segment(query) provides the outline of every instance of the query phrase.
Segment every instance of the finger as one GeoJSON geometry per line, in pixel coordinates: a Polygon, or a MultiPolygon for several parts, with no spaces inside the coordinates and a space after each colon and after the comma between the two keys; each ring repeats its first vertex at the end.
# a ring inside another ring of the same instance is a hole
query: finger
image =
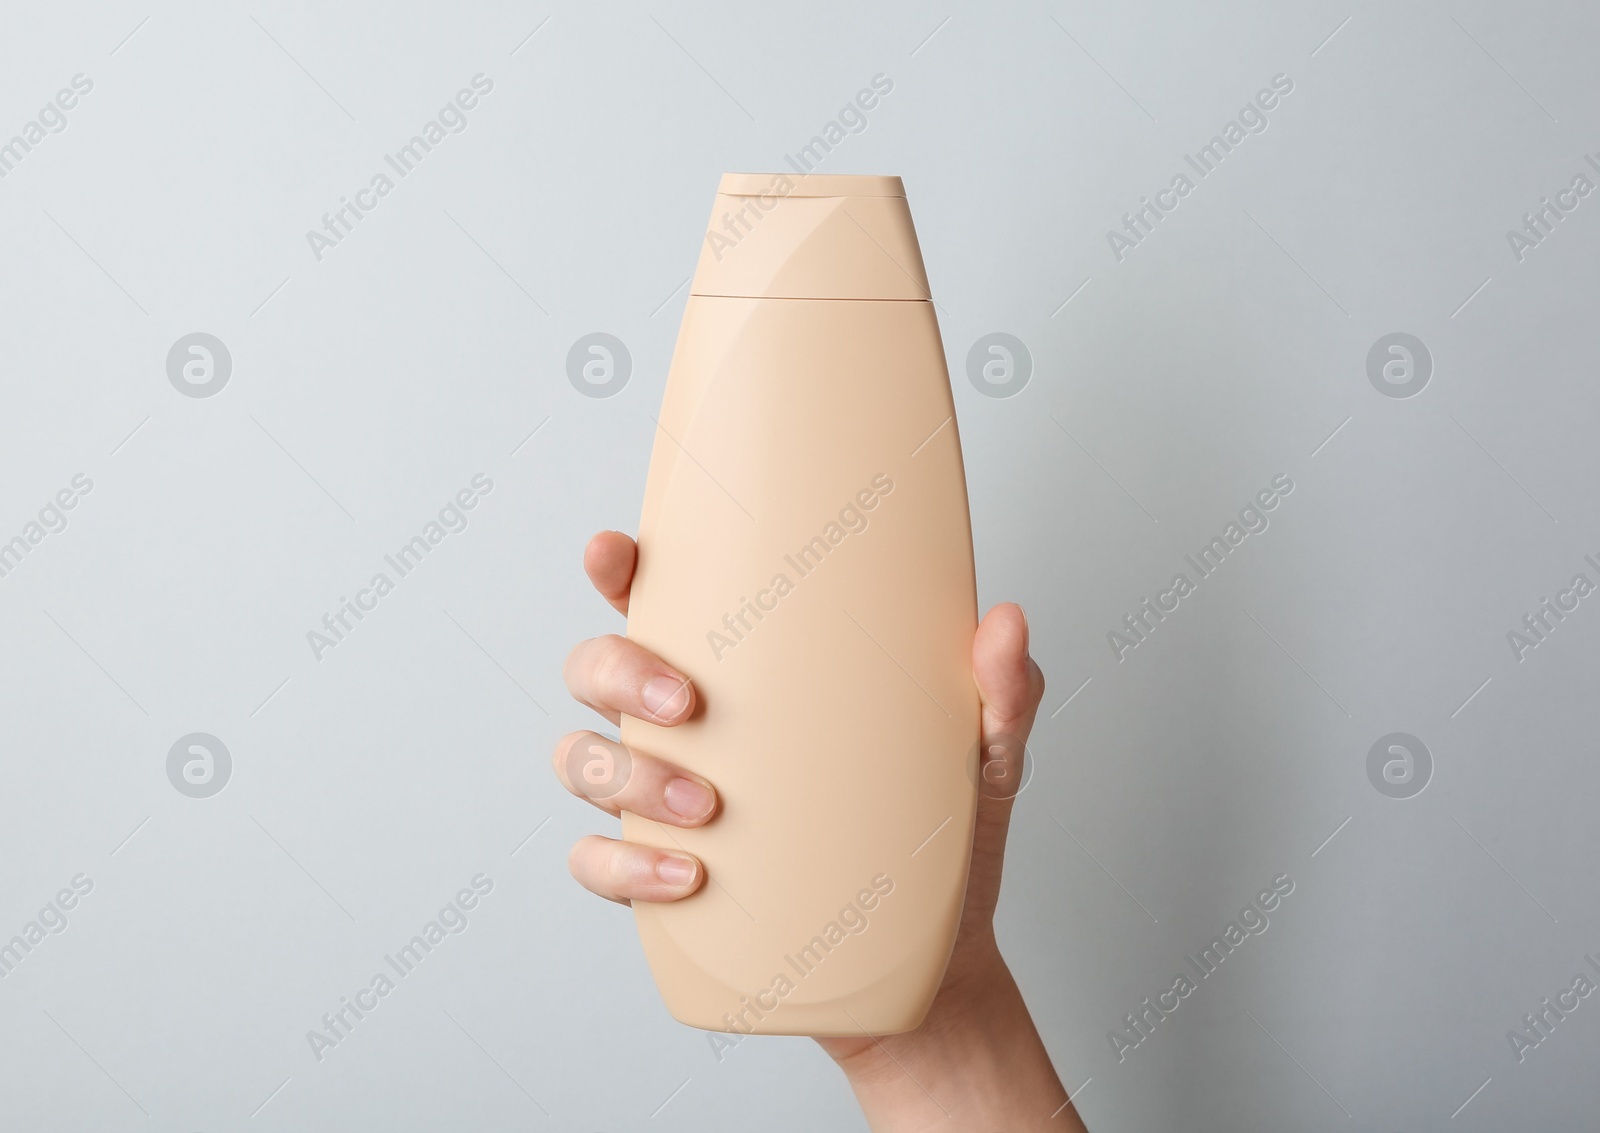
{"type": "Polygon", "coordinates": [[[636,561],[636,543],[628,536],[618,531],[603,531],[594,536],[585,547],[584,566],[585,572],[599,593],[620,613],[627,615],[629,594],[636,561]]]}
{"type": "Polygon", "coordinates": [[[694,892],[704,880],[704,871],[698,860],[689,855],[593,835],[578,840],[569,856],[569,870],[579,883],[595,894],[623,904],[636,900],[666,902],[680,899],[694,892]]]}
{"type": "Polygon", "coordinates": [[[621,713],[668,726],[687,720],[694,709],[695,693],[689,679],[639,645],[619,635],[608,635],[580,642],[569,655],[563,673],[570,694],[617,724],[621,713]]]}
{"type": "Polygon", "coordinates": [[[1029,629],[1023,608],[1014,603],[1004,603],[991,609],[980,625],[974,639],[973,654],[974,675],[983,705],[983,732],[986,736],[1007,734],[1025,741],[1031,730],[1045,687],[1043,674],[1028,654],[1029,629]]]}
{"type": "Polygon", "coordinates": [[[680,827],[700,826],[712,817],[718,802],[713,786],[706,780],[655,756],[631,750],[619,742],[589,731],[567,734],[556,746],[553,757],[555,774],[570,792],[616,817],[624,811],[680,827]]]}

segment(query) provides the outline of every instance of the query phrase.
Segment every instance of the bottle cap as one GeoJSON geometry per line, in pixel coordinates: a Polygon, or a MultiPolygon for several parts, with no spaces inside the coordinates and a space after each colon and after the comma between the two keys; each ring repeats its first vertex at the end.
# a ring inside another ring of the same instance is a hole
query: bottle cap
{"type": "Polygon", "coordinates": [[[848,175],[744,173],[724,173],[717,190],[720,195],[751,196],[770,192],[776,179],[787,179],[793,186],[786,195],[805,197],[905,197],[903,182],[899,176],[879,175],[848,175]]]}
{"type": "Polygon", "coordinates": [[[721,180],[691,288],[692,295],[800,299],[929,300],[931,295],[901,179],[897,176],[728,173],[721,180]]]}

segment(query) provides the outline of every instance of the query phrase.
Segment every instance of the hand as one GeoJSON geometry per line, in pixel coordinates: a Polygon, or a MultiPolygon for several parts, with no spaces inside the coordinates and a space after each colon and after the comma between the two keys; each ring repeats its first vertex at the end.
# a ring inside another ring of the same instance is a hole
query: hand
{"type": "MultiPolygon", "coordinates": [[[[622,713],[669,727],[689,719],[696,701],[690,679],[627,638],[612,634],[580,642],[571,652],[564,667],[564,678],[570,694],[618,727],[622,713]]],[[[553,758],[556,775],[569,791],[616,817],[624,811],[683,828],[703,825],[716,813],[717,800],[714,787],[706,779],[644,752],[629,751],[629,772],[620,786],[606,778],[597,783],[570,773],[574,751],[601,744],[603,751],[616,743],[588,730],[568,734],[557,743],[553,758]]],[[[671,901],[691,895],[704,882],[704,868],[694,856],[591,834],[577,841],[568,858],[573,877],[593,893],[627,906],[632,900],[671,901]]],[[[636,556],[635,541],[617,531],[597,534],[586,547],[583,567],[598,591],[620,613],[626,614],[636,556]]]]}
{"type": "MultiPolygon", "coordinates": [[[[970,1130],[1084,1130],[1053,1069],[997,945],[992,928],[1014,795],[1020,777],[1022,750],[1043,695],[1044,676],[1028,654],[1028,625],[1021,607],[1005,603],[989,611],[974,637],[972,666],[981,699],[984,761],[965,905],[952,958],[928,1016],[916,1030],[895,1036],[816,1039],[845,1072],[874,1131],[970,1130]]],[[[622,712],[666,726],[680,724],[691,716],[696,697],[689,679],[624,636],[609,635],[581,642],[569,656],[563,674],[571,695],[618,725],[622,712]]],[[[563,736],[554,753],[555,772],[569,791],[617,817],[623,810],[684,828],[711,821],[717,810],[715,787],[706,780],[644,752],[630,752],[631,772],[620,787],[569,774],[577,745],[614,744],[587,730],[563,736]]],[[[704,867],[692,856],[591,834],[575,843],[568,861],[573,876],[589,890],[618,903],[677,900],[694,892],[705,881],[704,867]]],[[[635,542],[619,532],[601,532],[586,547],[583,567],[594,585],[616,610],[626,615],[636,556],[635,542]]]]}

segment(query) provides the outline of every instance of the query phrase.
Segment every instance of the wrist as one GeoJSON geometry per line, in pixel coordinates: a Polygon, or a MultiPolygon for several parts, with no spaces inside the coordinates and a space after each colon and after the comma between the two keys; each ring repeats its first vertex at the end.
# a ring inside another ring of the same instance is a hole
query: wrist
{"type": "Polygon", "coordinates": [[[922,1022],[911,1032],[879,1037],[842,1038],[821,1040],[822,1046],[853,1084],[870,1084],[879,1076],[905,1076],[896,1067],[895,1060],[914,1056],[919,1062],[938,1063],[985,1027],[984,1013],[994,1011],[996,993],[1014,986],[1009,970],[991,938],[983,947],[961,949],[964,954],[953,957],[937,995],[922,1022]]]}
{"type": "Polygon", "coordinates": [[[923,1023],[913,1031],[898,1035],[823,1044],[849,1080],[874,1133],[916,1133],[933,1129],[1002,1128],[1019,1131],[1081,1129],[1006,964],[991,939],[975,948],[964,945],[923,1023]]]}

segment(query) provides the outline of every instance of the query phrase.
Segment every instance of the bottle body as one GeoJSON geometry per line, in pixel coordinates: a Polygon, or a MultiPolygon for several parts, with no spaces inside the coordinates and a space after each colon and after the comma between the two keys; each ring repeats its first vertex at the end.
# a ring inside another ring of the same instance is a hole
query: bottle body
{"type": "MultiPolygon", "coordinates": [[[[943,976],[960,919],[974,819],[979,706],[969,658],[977,618],[969,516],[950,390],[933,304],[925,299],[713,294],[726,275],[701,264],[680,330],[652,454],[629,615],[628,635],[693,678],[699,704],[692,720],[671,729],[624,717],[622,741],[703,774],[718,787],[722,809],[709,825],[688,831],[625,814],[624,838],[697,855],[707,868],[704,886],[683,902],[635,905],[636,920],[658,987],[675,1018],[703,1029],[770,1034],[888,1034],[919,1024],[943,976]]],[[[817,227],[899,209],[914,254],[904,199],[821,195],[782,199],[747,237],[804,246],[817,227]]],[[[824,259],[849,261],[870,249],[825,247],[824,259]]],[[[746,267],[772,250],[743,242],[726,256],[750,252],[746,267]]]]}

